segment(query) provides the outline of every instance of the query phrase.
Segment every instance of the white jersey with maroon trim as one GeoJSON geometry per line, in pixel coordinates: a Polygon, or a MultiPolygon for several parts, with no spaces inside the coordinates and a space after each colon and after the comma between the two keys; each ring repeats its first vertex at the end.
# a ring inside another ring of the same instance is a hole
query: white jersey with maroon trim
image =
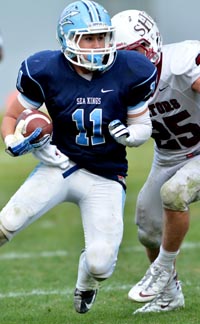
{"type": "Polygon", "coordinates": [[[200,95],[191,89],[192,84],[200,77],[200,41],[185,41],[173,44],[163,45],[162,70],[158,86],[154,96],[150,99],[149,104],[150,111],[153,127],[153,131],[152,136],[155,140],[155,148],[157,157],[161,163],[168,161],[175,162],[183,160],[193,152],[200,151],[200,95]]]}

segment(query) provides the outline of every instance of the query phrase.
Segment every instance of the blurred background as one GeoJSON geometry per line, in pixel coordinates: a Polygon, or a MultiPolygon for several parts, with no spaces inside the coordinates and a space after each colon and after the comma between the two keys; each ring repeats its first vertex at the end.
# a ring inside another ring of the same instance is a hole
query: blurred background
{"type": "MultiPolygon", "coordinates": [[[[59,49],[58,44],[55,37],[57,21],[62,9],[73,1],[63,0],[20,0],[16,1],[10,0],[1,0],[0,21],[0,29],[4,42],[4,58],[0,65],[0,109],[4,110],[6,101],[15,88],[17,73],[21,63],[26,57],[40,50],[47,49],[59,49]]],[[[200,0],[192,0],[184,2],[181,0],[99,0],[98,2],[104,6],[109,12],[111,16],[122,10],[133,9],[145,10],[155,19],[163,36],[164,43],[176,42],[187,39],[200,39],[200,24],[199,20],[200,4],[200,0]]]]}

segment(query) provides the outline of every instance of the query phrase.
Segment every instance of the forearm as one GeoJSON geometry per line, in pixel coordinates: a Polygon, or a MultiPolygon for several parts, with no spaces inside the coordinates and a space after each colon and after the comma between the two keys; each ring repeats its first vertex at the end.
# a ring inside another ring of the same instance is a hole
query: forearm
{"type": "Polygon", "coordinates": [[[130,117],[129,115],[127,122],[128,126],[127,128],[129,132],[130,136],[127,139],[127,146],[132,147],[136,147],[142,144],[147,141],[150,137],[152,133],[152,125],[150,117],[148,108],[143,109],[139,109],[134,112],[133,111],[130,117]]]}
{"type": "Polygon", "coordinates": [[[1,127],[1,136],[4,141],[4,138],[8,135],[13,134],[15,130],[16,120],[16,119],[6,116],[3,119],[1,127]]]}
{"type": "Polygon", "coordinates": [[[151,125],[141,124],[135,124],[128,127],[128,128],[130,135],[127,139],[127,146],[132,147],[136,147],[141,145],[147,141],[150,137],[152,133],[152,129],[151,125]]]}
{"type": "Polygon", "coordinates": [[[3,140],[7,135],[14,134],[16,125],[16,121],[20,113],[25,109],[19,102],[17,98],[17,92],[16,95],[12,102],[9,106],[6,107],[6,110],[2,120],[1,129],[1,136],[3,140]]]}
{"type": "Polygon", "coordinates": [[[149,113],[148,104],[147,102],[140,102],[137,106],[133,107],[128,107],[127,120],[127,127],[121,121],[117,119],[112,121],[108,126],[110,134],[119,144],[126,146],[132,147],[136,147],[142,144],[147,141],[150,137],[152,133],[152,125],[149,113]]]}

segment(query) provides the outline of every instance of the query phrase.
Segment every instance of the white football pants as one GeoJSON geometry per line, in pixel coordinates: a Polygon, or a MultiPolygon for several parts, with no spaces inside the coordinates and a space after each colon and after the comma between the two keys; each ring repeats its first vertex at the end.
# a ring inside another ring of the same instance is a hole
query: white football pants
{"type": "MultiPolygon", "coordinates": [[[[35,169],[24,183],[12,197],[0,213],[1,228],[6,237],[10,239],[19,232],[52,208],[57,205],[64,202],[71,202],[77,204],[80,208],[81,215],[84,233],[86,256],[88,251],[93,251],[93,247],[97,246],[95,260],[103,260],[99,264],[102,269],[98,269],[98,263],[95,267],[97,273],[103,272],[112,273],[117,259],[117,256],[123,233],[123,214],[125,198],[125,192],[122,186],[118,182],[95,175],[84,169],[78,169],[64,179],[63,175],[64,171],[57,167],[47,166],[40,163],[35,169]]],[[[74,167],[74,163],[70,162],[69,170],[74,167]]]]}
{"type": "Polygon", "coordinates": [[[182,211],[187,210],[190,203],[200,200],[200,154],[192,158],[170,165],[160,165],[154,157],[154,159],[151,170],[148,177],[137,198],[136,211],[136,223],[138,227],[138,236],[141,243],[148,248],[159,248],[161,241],[163,221],[163,205],[169,209],[182,211]],[[161,188],[164,189],[164,193],[161,200],[161,188]]]}

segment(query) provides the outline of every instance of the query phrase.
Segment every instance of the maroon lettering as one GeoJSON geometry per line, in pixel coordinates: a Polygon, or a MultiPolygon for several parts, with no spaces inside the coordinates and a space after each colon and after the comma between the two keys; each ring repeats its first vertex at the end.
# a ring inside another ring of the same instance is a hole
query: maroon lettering
{"type": "Polygon", "coordinates": [[[179,112],[174,115],[170,116],[164,117],[162,123],[156,120],[152,120],[153,129],[152,136],[155,140],[158,147],[161,148],[175,150],[175,149],[188,148],[196,145],[200,140],[200,126],[196,123],[190,123],[187,121],[190,117],[190,114],[186,111],[179,112]]]}
{"type": "Polygon", "coordinates": [[[157,115],[158,114],[164,114],[166,113],[174,110],[180,108],[180,105],[176,99],[172,99],[169,101],[156,102],[155,104],[150,104],[149,107],[151,117],[153,117],[157,115]]]}
{"type": "Polygon", "coordinates": [[[134,27],[135,31],[139,32],[139,33],[141,36],[142,37],[151,30],[154,24],[150,18],[150,17],[147,16],[141,13],[140,12],[138,22],[136,26],[134,27]]]}

